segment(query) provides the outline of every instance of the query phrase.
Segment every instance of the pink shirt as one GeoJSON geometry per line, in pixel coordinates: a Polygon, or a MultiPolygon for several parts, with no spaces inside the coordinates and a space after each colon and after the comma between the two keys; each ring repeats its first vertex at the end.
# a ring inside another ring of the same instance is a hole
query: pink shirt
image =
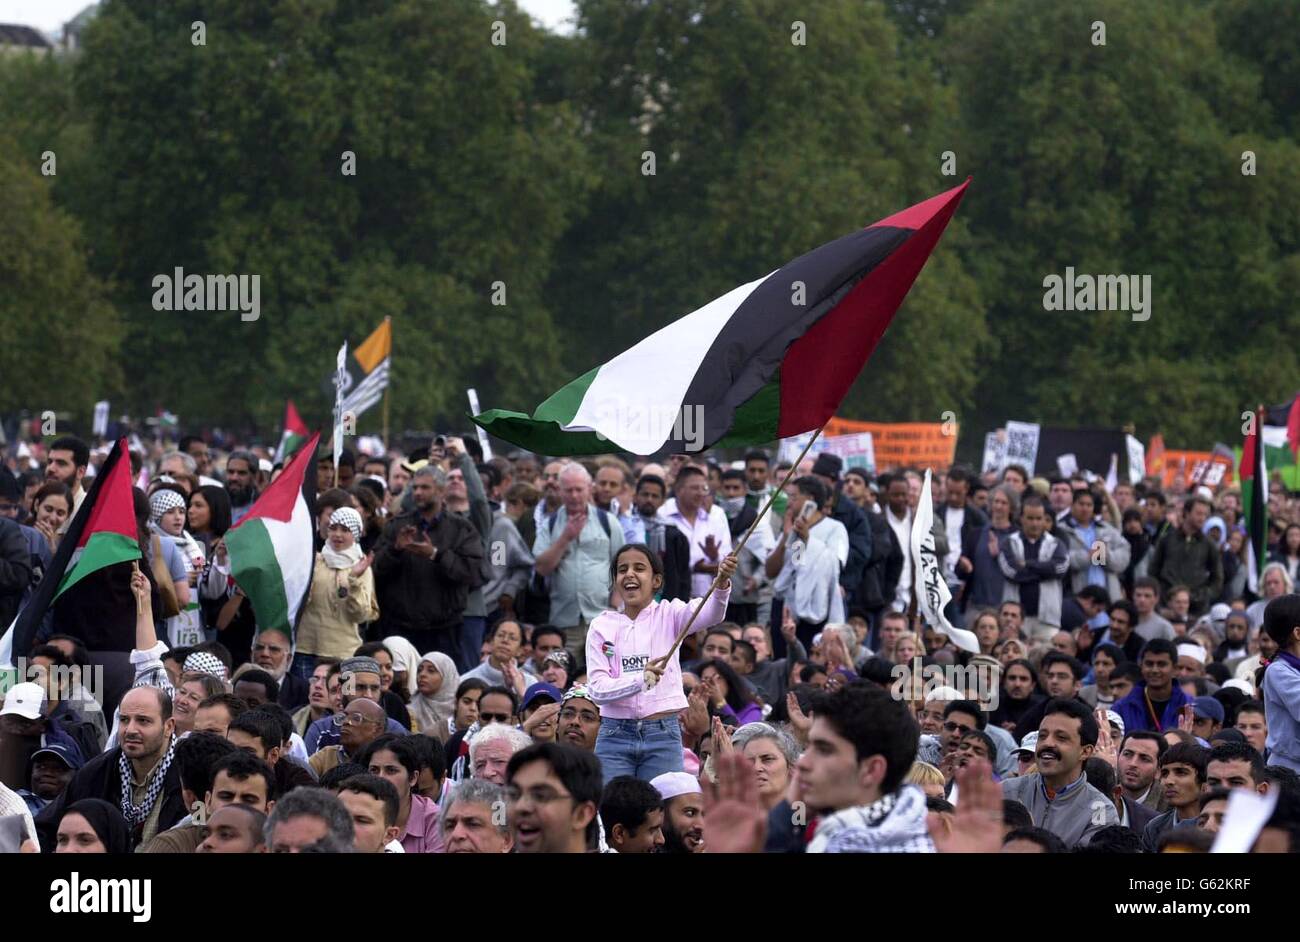
{"type": "Polygon", "coordinates": [[[431,799],[413,794],[411,797],[412,805],[405,832],[399,839],[405,853],[442,853],[445,849],[439,826],[440,809],[431,799]]]}
{"type": "MultiPolygon", "coordinates": [[[[659,682],[649,691],[645,690],[644,671],[646,663],[666,654],[698,603],[695,598],[688,602],[678,599],[653,602],[641,611],[634,622],[621,612],[605,611],[591,622],[586,644],[587,687],[605,719],[638,719],[664,712],[685,710],[688,704],[683,688],[679,649],[670,660],[659,682]]],[[[692,634],[698,634],[724,620],[730,592],[730,587],[713,591],[692,627],[692,634]]]]}

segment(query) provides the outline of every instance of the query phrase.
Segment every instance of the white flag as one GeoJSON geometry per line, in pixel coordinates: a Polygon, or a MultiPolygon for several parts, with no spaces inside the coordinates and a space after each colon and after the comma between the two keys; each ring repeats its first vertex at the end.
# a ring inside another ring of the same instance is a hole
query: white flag
{"type": "Polygon", "coordinates": [[[942,613],[952,597],[942,572],[941,561],[936,555],[934,535],[932,531],[933,519],[931,488],[931,471],[927,469],[911,532],[911,547],[919,612],[925,623],[935,630],[946,634],[960,649],[977,654],[980,650],[977,638],[973,632],[952,627],[942,613]]]}
{"type": "Polygon", "coordinates": [[[350,380],[346,367],[347,355],[347,342],[345,341],[338,352],[335,378],[336,394],[332,442],[333,460],[337,470],[340,455],[343,449],[343,430],[344,392],[350,380]]]}

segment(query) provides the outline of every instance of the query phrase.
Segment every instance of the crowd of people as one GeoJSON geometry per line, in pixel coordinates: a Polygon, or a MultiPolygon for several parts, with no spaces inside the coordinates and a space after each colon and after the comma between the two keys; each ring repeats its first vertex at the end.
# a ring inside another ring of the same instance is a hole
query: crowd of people
{"type": "MultiPolygon", "coordinates": [[[[925,477],[913,468],[874,474],[825,452],[792,468],[758,449],[732,460],[708,453],[629,462],[617,456],[550,460],[524,452],[485,460],[474,438],[443,437],[406,454],[320,456],[315,472],[316,552],[310,588],[295,632],[262,626],[232,572],[224,537],[283,468],[265,449],[228,448],[191,436],[130,453],[140,560],[109,564],[65,589],[45,615],[0,710],[0,848],[26,852],[723,853],[1206,851],[1224,822],[1232,789],[1275,795],[1274,809],[1252,842],[1255,851],[1300,851],[1300,500],[1276,482],[1269,488],[1269,560],[1254,578],[1238,489],[1033,476],[1020,465],[978,475],[957,465],[931,479],[936,552],[953,596],[946,619],[975,633],[977,653],[917,617],[911,531],[925,477]],[[900,683],[928,668],[953,679],[940,685],[900,683]]],[[[69,435],[0,470],[0,622],[11,623],[47,572],[106,452],[69,435]]]]}

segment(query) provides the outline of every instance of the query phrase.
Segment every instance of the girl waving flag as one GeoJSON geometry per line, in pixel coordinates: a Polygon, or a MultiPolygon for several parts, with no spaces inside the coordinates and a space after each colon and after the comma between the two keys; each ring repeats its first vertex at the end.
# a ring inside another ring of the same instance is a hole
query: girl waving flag
{"type": "MultiPolygon", "coordinates": [[[[624,545],[611,564],[611,577],[623,601],[622,611],[605,611],[593,620],[585,646],[591,699],[599,706],[602,718],[595,751],[601,763],[606,782],[619,775],[633,775],[647,782],[663,773],[683,771],[682,739],[677,715],[688,706],[683,688],[679,655],[674,642],[691,618],[694,603],[678,600],[654,601],[664,582],[663,564],[658,554],[642,543],[624,545]]],[[[733,553],[719,562],[719,581],[691,626],[696,634],[724,620],[737,559],[733,553]]]]}

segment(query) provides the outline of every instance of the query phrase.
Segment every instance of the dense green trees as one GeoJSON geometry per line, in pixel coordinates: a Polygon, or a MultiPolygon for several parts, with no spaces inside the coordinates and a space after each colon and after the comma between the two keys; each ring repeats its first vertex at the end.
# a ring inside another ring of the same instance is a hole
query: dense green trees
{"type": "Polygon", "coordinates": [[[673,318],[821,243],[974,175],[966,202],[842,411],[864,419],[935,419],[952,409],[972,434],[1015,416],[1059,424],[1136,423],[1141,438],[1161,430],[1171,446],[1232,439],[1245,403],[1283,398],[1300,385],[1300,182],[1297,178],[1300,7],[1285,0],[1099,0],[1086,8],[1027,0],[821,0],[797,10],[779,0],[579,0],[575,36],[541,33],[507,0],[317,0],[122,0],[106,5],[71,62],[0,61],[0,169],[7,201],[0,231],[0,313],[7,330],[0,409],[25,408],[32,395],[84,416],[102,395],[137,413],[165,406],[183,420],[272,430],[286,396],[299,401],[310,422],[328,414],[324,378],[342,338],[357,343],[387,314],[395,320],[393,427],[442,427],[465,412],[463,388],[476,384],[484,405],[530,410],[554,388],[673,318]],[[191,272],[260,274],[263,316],[246,324],[235,313],[153,312],[149,279],[179,265],[191,272]],[[1086,273],[1150,274],[1154,293],[1151,318],[1043,311],[1043,278],[1071,266],[1086,273]],[[33,354],[51,333],[76,345],[75,367],[33,354]],[[40,153],[59,151],[58,177],[39,176],[40,153]],[[192,21],[203,19],[207,45],[194,46],[192,21]],[[1245,151],[1254,154],[1255,175],[1242,175],[1245,151]],[[344,152],[355,154],[355,175],[343,174],[344,152]],[[508,303],[491,303],[497,281],[508,303]]]}

